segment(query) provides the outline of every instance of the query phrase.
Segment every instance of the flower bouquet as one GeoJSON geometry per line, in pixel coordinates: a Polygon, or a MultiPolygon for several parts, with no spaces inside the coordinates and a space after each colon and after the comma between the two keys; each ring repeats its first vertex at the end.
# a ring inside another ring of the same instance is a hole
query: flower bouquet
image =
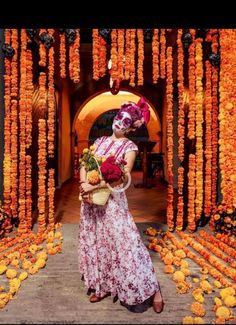
{"type": "MultiPolygon", "coordinates": [[[[107,202],[112,190],[111,186],[109,186],[111,183],[116,182],[122,179],[125,173],[124,168],[126,162],[125,160],[117,161],[114,156],[109,156],[108,158],[104,157],[96,156],[94,154],[94,146],[90,146],[90,147],[83,150],[82,156],[80,160],[80,165],[85,167],[87,174],[87,180],[89,184],[93,185],[97,185],[104,181],[108,184],[108,187],[103,187],[95,189],[90,193],[90,201],[94,204],[101,205],[105,205],[107,202]]],[[[81,195],[79,200],[82,200],[81,195]]]]}

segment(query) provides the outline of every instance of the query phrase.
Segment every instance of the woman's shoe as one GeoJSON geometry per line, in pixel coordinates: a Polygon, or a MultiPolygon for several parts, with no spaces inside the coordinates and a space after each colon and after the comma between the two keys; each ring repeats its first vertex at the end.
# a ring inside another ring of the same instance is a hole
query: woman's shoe
{"type": "Polygon", "coordinates": [[[93,303],[98,302],[102,300],[111,294],[109,293],[107,294],[103,295],[105,296],[99,297],[95,295],[97,294],[92,294],[89,299],[90,302],[93,303]]]}
{"type": "Polygon", "coordinates": [[[160,289],[159,291],[154,294],[153,301],[153,308],[156,313],[161,313],[163,309],[164,305],[163,299],[161,293],[160,289]]]}

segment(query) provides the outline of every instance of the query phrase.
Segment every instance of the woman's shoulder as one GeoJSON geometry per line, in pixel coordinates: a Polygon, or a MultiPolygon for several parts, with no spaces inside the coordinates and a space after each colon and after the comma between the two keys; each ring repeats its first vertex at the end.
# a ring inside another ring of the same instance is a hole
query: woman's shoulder
{"type": "Polygon", "coordinates": [[[138,147],[132,140],[128,139],[128,140],[125,147],[126,147],[126,151],[130,151],[133,150],[138,151],[138,147]]]}
{"type": "Polygon", "coordinates": [[[94,144],[98,144],[101,143],[107,139],[107,136],[100,136],[102,137],[98,137],[94,142],[94,144]]]}

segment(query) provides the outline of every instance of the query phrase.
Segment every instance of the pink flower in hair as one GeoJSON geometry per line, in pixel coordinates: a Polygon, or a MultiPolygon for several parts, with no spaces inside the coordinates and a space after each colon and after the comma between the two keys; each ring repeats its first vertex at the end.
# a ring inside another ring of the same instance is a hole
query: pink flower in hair
{"type": "Polygon", "coordinates": [[[150,114],[149,107],[144,98],[142,96],[138,102],[137,104],[133,102],[129,101],[130,102],[126,102],[121,105],[120,112],[125,112],[129,113],[131,117],[133,122],[132,127],[137,128],[141,127],[143,123],[148,123],[150,119],[150,114]]]}

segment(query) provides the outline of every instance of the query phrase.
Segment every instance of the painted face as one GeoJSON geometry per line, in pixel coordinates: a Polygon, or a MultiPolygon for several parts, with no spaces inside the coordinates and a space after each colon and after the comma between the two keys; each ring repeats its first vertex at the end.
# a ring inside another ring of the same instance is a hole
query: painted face
{"type": "Polygon", "coordinates": [[[130,114],[126,112],[118,112],[113,121],[112,128],[114,132],[123,132],[130,128],[132,124],[132,120],[130,114]]]}

